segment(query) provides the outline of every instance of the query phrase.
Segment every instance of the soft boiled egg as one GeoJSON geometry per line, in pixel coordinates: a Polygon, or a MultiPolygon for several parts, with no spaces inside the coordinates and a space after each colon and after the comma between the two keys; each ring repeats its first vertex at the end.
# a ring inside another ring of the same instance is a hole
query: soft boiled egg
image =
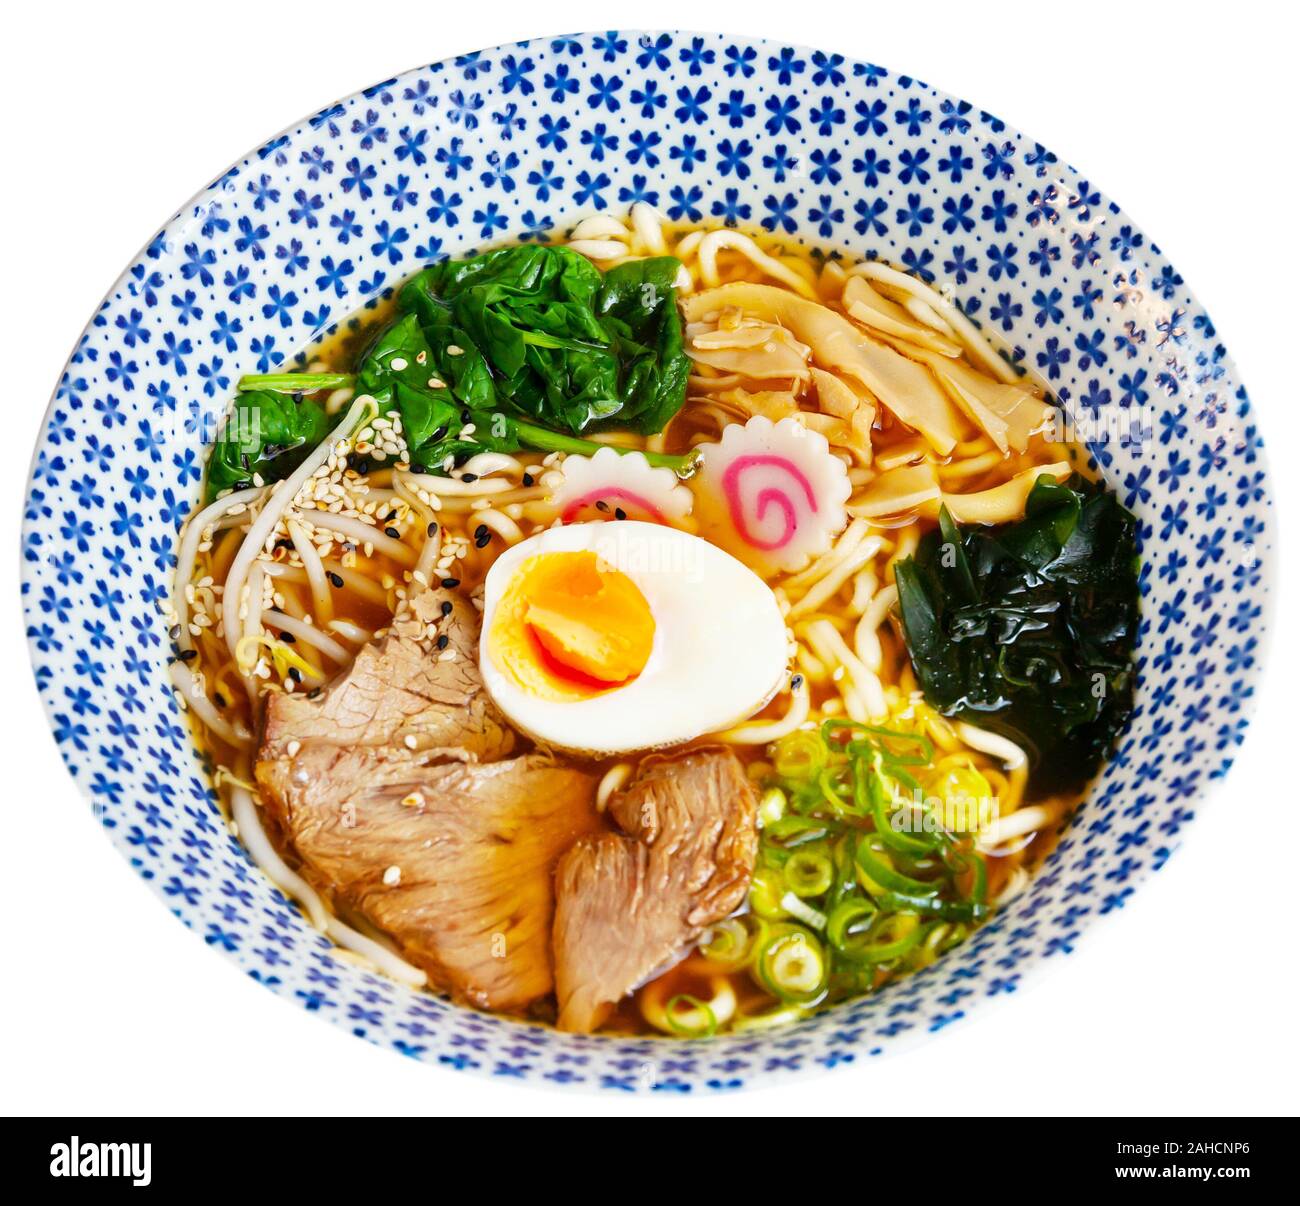
{"type": "Polygon", "coordinates": [[[673,745],[734,725],[764,707],[785,680],[789,637],[774,594],[756,574],[720,548],[680,530],[651,523],[628,521],[583,523],[551,528],[514,546],[499,556],[486,577],[480,655],[481,674],[494,701],[513,725],[537,741],[564,750],[601,755],[673,745]]]}

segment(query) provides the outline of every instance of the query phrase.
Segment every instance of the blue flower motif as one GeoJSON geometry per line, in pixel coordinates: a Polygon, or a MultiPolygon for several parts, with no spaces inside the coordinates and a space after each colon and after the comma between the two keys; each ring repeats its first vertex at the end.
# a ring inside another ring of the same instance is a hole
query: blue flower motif
{"type": "Polygon", "coordinates": [[[791,193],[787,193],[782,197],[770,195],[764,199],[763,203],[768,215],[761,220],[762,227],[769,231],[783,230],[791,234],[796,228],[794,217],[798,205],[797,198],[791,193]]]}
{"type": "Polygon", "coordinates": [[[1230,769],[1254,703],[1275,535],[1255,413],[1213,325],[1165,254],[1087,179],[995,117],[913,78],[831,54],[708,35],[603,32],[521,43],[412,71],[326,108],[245,156],[156,234],[94,317],[60,377],[32,464],[21,545],[24,623],[55,738],[110,837],[188,926],[275,991],[409,1057],[506,1079],[672,1095],[737,1088],[753,1078],[845,1064],[959,1020],[978,1001],[1016,991],[1030,963],[1068,953],[1094,918],[1124,908],[1141,879],[1168,860],[1206,787],[1230,769]],[[1138,516],[1142,561],[1137,714],[1102,777],[1020,898],[929,971],[788,1030],[671,1049],[643,1039],[568,1040],[461,1009],[342,962],[260,873],[225,826],[166,676],[172,638],[163,618],[184,521],[199,494],[206,449],[240,376],[296,362],[314,339],[352,328],[354,307],[379,305],[412,268],[503,241],[561,239],[581,214],[646,202],[675,222],[763,229],[781,243],[880,259],[942,289],[945,303],[1001,338],[1009,373],[1030,367],[1086,438],[1096,468],[1138,516]]]}

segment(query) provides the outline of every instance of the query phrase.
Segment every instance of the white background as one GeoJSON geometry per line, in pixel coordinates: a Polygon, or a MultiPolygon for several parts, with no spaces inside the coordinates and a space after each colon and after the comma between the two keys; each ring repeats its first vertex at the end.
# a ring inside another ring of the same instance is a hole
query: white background
{"type": "Polygon", "coordinates": [[[1209,308],[1251,391],[1269,447],[1284,527],[1294,530],[1300,468],[1282,457],[1300,438],[1295,290],[1300,259],[1297,194],[1295,19],[1282,4],[1003,3],[677,2],[646,4],[386,1],[118,3],[22,5],[5,16],[0,191],[3,438],[10,466],[0,501],[12,552],[0,560],[0,742],[5,787],[0,798],[0,1110],[11,1113],[523,1113],[1072,1114],[1297,1113],[1300,762],[1294,556],[1282,566],[1281,600],[1261,712],[1225,788],[1204,806],[1172,863],[1035,986],[990,1005],[912,1053],[783,1088],[693,1102],[545,1094],[427,1067],[371,1047],[282,1003],[182,929],[105,841],[59,761],[28,671],[14,573],[23,475],[48,397],[76,336],[120,270],[179,204],[250,147],[327,102],[409,67],[515,38],[605,27],[714,28],[811,44],[911,73],[973,101],[1049,145],[1120,202],[1157,241],[1209,308]]]}

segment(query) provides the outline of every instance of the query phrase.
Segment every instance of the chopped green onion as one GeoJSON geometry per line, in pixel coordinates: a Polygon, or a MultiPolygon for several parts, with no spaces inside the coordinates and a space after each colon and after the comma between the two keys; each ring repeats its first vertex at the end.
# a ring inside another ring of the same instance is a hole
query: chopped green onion
{"type": "Polygon", "coordinates": [[[751,1030],[765,1030],[785,1025],[810,1016],[807,1009],[795,1006],[784,1006],[756,1014],[739,1016],[732,1024],[731,1029],[736,1032],[751,1030]]]}
{"type": "Polygon", "coordinates": [[[787,891],[781,902],[788,913],[814,930],[824,930],[828,919],[824,913],[811,906],[793,891],[787,891]]]}
{"type": "Polygon", "coordinates": [[[972,900],[960,901],[944,901],[912,894],[890,891],[880,896],[877,901],[882,910],[903,911],[913,910],[951,921],[984,920],[993,909],[989,904],[972,900]]]}
{"type": "Polygon", "coordinates": [[[827,920],[826,932],[828,940],[836,950],[847,951],[851,944],[851,939],[867,928],[862,923],[871,921],[877,914],[876,905],[864,896],[844,901],[833,909],[827,920]]]}
{"type": "Polygon", "coordinates": [[[862,770],[855,778],[855,797],[861,810],[872,814],[877,834],[884,843],[904,853],[923,854],[931,852],[939,844],[940,838],[928,835],[920,837],[898,831],[889,812],[890,797],[878,765],[862,770]]]}
{"type": "Polygon", "coordinates": [[[826,763],[828,751],[824,742],[816,732],[805,730],[797,730],[776,743],[772,756],[773,765],[777,775],[784,779],[796,781],[809,781],[814,780],[826,763]]]}
{"type": "Polygon", "coordinates": [[[831,718],[822,723],[823,740],[828,744],[845,746],[858,743],[852,741],[852,734],[859,733],[884,740],[864,743],[880,751],[887,761],[902,765],[929,766],[933,763],[934,747],[929,738],[921,734],[870,725],[842,718],[831,718]],[[888,740],[918,747],[915,754],[906,755],[895,752],[887,744],[888,740]]]}
{"type": "Polygon", "coordinates": [[[824,996],[828,970],[823,948],[809,931],[798,926],[790,925],[781,928],[760,954],[756,968],[760,984],[783,1001],[807,1005],[814,1004],[824,996]]]}
{"type": "Polygon", "coordinates": [[[712,1037],[717,1031],[718,1021],[712,1008],[706,1003],[689,994],[678,994],[667,1001],[665,1008],[665,1020],[670,1030],[679,1037],[696,1038],[712,1037]]]}
{"type": "Polygon", "coordinates": [[[937,896],[945,885],[940,881],[932,882],[922,881],[900,873],[870,848],[870,841],[865,839],[858,842],[855,855],[860,874],[868,881],[864,886],[876,885],[881,889],[922,899],[937,896]]]}
{"type": "Polygon", "coordinates": [[[800,897],[814,897],[823,895],[831,886],[834,876],[834,867],[831,859],[826,854],[813,850],[799,850],[792,854],[783,869],[786,882],[791,892],[800,897]]]}
{"type": "Polygon", "coordinates": [[[940,922],[930,926],[914,957],[914,961],[920,965],[928,965],[966,936],[966,927],[960,923],[940,922]]]}
{"type": "Polygon", "coordinates": [[[779,821],[784,815],[788,802],[786,795],[779,787],[774,787],[767,790],[761,798],[758,809],[758,824],[760,828],[770,827],[772,823],[779,821]]]}
{"type": "Polygon", "coordinates": [[[909,952],[921,942],[926,932],[915,914],[901,912],[882,916],[871,928],[868,934],[868,941],[853,944],[846,952],[854,959],[871,964],[892,962],[909,952]]]}
{"type": "Polygon", "coordinates": [[[765,828],[765,836],[768,840],[789,849],[803,844],[821,840],[831,835],[833,823],[815,818],[793,815],[788,815],[775,821],[765,828]]]}
{"type": "Polygon", "coordinates": [[[715,924],[707,938],[698,948],[702,956],[728,970],[739,970],[748,964],[756,952],[766,940],[769,930],[768,924],[759,917],[750,916],[743,918],[731,918],[715,924]]]}
{"type": "MultiPolygon", "coordinates": [[[[791,1008],[740,1018],[730,1025],[738,1030],[766,1025],[767,1019],[800,1016],[817,1004],[871,991],[898,974],[928,965],[965,937],[989,912],[986,861],[962,834],[952,832],[921,798],[935,763],[935,746],[927,734],[829,717],[815,730],[800,730],[771,747],[772,770],[763,799],[759,865],[751,890],[752,919],[767,918],[771,925],[750,944],[750,969],[756,983],[791,1008]]],[[[722,955],[732,947],[714,938],[722,955]]]]}
{"type": "Polygon", "coordinates": [[[755,871],[751,879],[749,902],[752,909],[759,917],[771,920],[779,920],[787,917],[788,913],[780,903],[787,889],[781,872],[777,868],[765,867],[755,871]]]}
{"type": "Polygon", "coordinates": [[[823,770],[817,777],[817,784],[823,798],[836,816],[848,815],[850,811],[848,793],[842,792],[835,778],[843,773],[838,767],[834,770],[823,770]]]}

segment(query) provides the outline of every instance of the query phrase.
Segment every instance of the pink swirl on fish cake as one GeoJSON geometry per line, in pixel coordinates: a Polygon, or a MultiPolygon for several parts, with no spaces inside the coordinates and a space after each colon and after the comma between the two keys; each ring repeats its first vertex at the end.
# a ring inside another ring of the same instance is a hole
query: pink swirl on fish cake
{"type": "Polygon", "coordinates": [[[657,523],[666,523],[664,515],[656,506],[647,499],[631,491],[621,487],[595,489],[570,501],[561,515],[562,522],[568,523],[587,506],[592,506],[602,501],[617,500],[639,509],[657,523]]]}
{"type": "Polygon", "coordinates": [[[770,550],[786,547],[799,528],[798,511],[790,496],[773,485],[760,489],[754,501],[754,519],[761,525],[770,507],[775,506],[782,512],[783,532],[776,540],[765,539],[750,528],[741,491],[740,478],[747,469],[763,466],[776,467],[788,473],[802,490],[808,509],[815,514],[818,510],[816,495],[807,477],[789,458],[771,454],[748,454],[736,458],[727,466],[722,482],[733,525],[746,542],[759,549],[770,550]]]}

